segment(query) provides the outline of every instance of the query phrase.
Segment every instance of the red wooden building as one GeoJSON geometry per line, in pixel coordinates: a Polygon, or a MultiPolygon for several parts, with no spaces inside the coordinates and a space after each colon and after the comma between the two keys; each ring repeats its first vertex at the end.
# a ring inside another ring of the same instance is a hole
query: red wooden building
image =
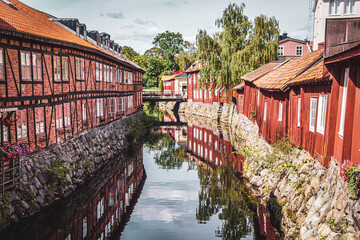
{"type": "Polygon", "coordinates": [[[135,112],[142,107],[142,75],[145,71],[122,56],[120,47],[111,40],[108,34],[100,34],[96,31],[87,31],[86,26],[75,19],[60,19],[29,7],[17,0],[0,1],[0,112],[2,118],[9,118],[14,124],[0,126],[0,145],[17,142],[29,144],[32,151],[62,141],[85,130],[110,122],[135,112]]]}
{"type": "Polygon", "coordinates": [[[349,18],[347,19],[327,19],[326,27],[325,46],[325,65],[330,74],[333,79],[332,90],[332,94],[329,100],[330,103],[327,132],[327,143],[325,165],[332,158],[341,165],[346,159],[358,164],[360,163],[360,136],[359,132],[360,110],[360,67],[359,63],[360,57],[360,31],[359,33],[360,18],[349,18]]]}

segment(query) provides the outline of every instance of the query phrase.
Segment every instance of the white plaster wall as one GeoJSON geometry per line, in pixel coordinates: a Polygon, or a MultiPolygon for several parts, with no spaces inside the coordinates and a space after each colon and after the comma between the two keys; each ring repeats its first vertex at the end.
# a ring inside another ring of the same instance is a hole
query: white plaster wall
{"type": "Polygon", "coordinates": [[[341,0],[340,3],[340,8],[339,15],[330,15],[329,12],[329,6],[330,0],[318,0],[317,5],[315,9],[314,30],[314,50],[318,50],[318,44],[324,42],[325,40],[325,31],[326,19],[329,18],[351,18],[360,17],[360,0],[356,0],[355,3],[355,13],[353,14],[344,14],[345,4],[344,5],[345,0],[341,0]]]}

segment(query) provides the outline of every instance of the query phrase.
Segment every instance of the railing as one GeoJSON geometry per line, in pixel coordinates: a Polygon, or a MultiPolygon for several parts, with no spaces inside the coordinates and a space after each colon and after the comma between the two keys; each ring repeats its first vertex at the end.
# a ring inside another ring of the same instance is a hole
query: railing
{"type": "Polygon", "coordinates": [[[147,91],[143,91],[143,96],[147,96],[162,97],[169,97],[182,98],[186,98],[187,96],[187,92],[185,92],[181,93],[173,91],[161,92],[155,92],[147,91]]]}
{"type": "Polygon", "coordinates": [[[9,190],[15,187],[16,185],[20,184],[20,176],[21,178],[20,170],[21,168],[20,159],[19,157],[15,160],[2,161],[1,163],[0,174],[1,179],[0,182],[0,187],[3,194],[5,193],[5,191],[9,190]]]}

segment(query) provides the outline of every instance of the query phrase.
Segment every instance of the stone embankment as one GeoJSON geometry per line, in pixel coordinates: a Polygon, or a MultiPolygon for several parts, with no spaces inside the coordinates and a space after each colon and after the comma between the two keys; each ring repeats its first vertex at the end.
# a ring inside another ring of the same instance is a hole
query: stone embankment
{"type": "Polygon", "coordinates": [[[31,216],[40,211],[41,208],[48,206],[57,200],[67,197],[79,186],[92,177],[92,175],[109,161],[120,155],[124,155],[129,145],[126,136],[129,130],[128,124],[141,116],[144,113],[141,111],[108,124],[82,132],[82,133],[71,138],[62,143],[53,145],[47,148],[36,151],[26,156],[21,159],[21,173],[20,186],[13,191],[6,193],[0,200],[0,225],[3,229],[12,222],[16,222],[22,218],[31,216]]]}
{"type": "MultiPolygon", "coordinates": [[[[306,240],[325,239],[331,240],[360,239],[360,200],[353,199],[347,188],[347,184],[340,175],[340,167],[332,160],[328,169],[323,166],[306,151],[291,147],[289,153],[285,154],[269,144],[260,136],[258,126],[242,114],[237,114],[234,110],[234,105],[224,104],[220,121],[227,121],[232,136],[230,138],[235,149],[246,157],[244,165],[244,176],[252,187],[256,196],[266,204],[272,214],[273,224],[277,225],[283,233],[285,239],[302,239],[306,240]]],[[[180,109],[185,109],[184,114],[208,118],[209,109],[216,107],[203,104],[182,103],[180,109]]]]}

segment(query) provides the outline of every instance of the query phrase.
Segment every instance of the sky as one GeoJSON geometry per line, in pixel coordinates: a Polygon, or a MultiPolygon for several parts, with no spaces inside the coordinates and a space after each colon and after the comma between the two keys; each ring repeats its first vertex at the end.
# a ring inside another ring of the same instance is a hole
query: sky
{"type": "MultiPolygon", "coordinates": [[[[109,33],[114,41],[122,46],[130,46],[136,51],[142,54],[153,46],[152,41],[157,34],[165,31],[180,32],[183,36],[184,40],[195,43],[197,34],[199,29],[203,29],[212,34],[220,30],[215,25],[215,20],[221,17],[223,10],[227,7],[230,2],[229,0],[20,0],[24,3],[34,8],[52,15],[59,18],[77,18],[81,23],[85,23],[88,30],[96,30],[109,33]]],[[[239,5],[243,2],[246,6],[244,13],[252,20],[257,16],[263,14],[269,17],[275,16],[279,21],[281,33],[287,32],[290,37],[300,39],[305,39],[308,32],[309,0],[242,0],[240,1],[230,1],[239,5]]]]}

